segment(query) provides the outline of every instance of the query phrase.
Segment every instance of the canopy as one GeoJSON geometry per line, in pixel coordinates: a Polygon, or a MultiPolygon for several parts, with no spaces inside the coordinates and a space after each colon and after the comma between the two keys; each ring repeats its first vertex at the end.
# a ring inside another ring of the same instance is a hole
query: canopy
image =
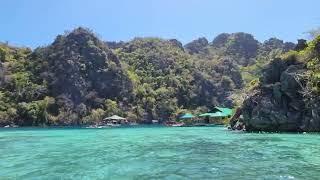
{"type": "Polygon", "coordinates": [[[225,117],[229,115],[222,112],[217,112],[215,113],[210,113],[210,117],[225,117]]]}
{"type": "Polygon", "coordinates": [[[215,107],[216,111],[217,112],[211,113],[207,113],[201,114],[198,116],[203,117],[224,117],[231,116],[232,114],[232,109],[227,108],[215,107]]]}
{"type": "Polygon", "coordinates": [[[232,115],[232,109],[226,108],[216,107],[216,109],[217,109],[221,112],[227,116],[232,115]]]}
{"type": "Polygon", "coordinates": [[[210,115],[214,113],[203,113],[205,114],[200,114],[199,117],[211,116],[210,115]]]}
{"type": "Polygon", "coordinates": [[[181,119],[190,119],[196,117],[190,113],[187,113],[185,114],[184,115],[179,118],[181,119]]]}
{"type": "Polygon", "coordinates": [[[105,118],[104,120],[124,120],[127,119],[116,115],[113,115],[113,116],[105,118]]]}

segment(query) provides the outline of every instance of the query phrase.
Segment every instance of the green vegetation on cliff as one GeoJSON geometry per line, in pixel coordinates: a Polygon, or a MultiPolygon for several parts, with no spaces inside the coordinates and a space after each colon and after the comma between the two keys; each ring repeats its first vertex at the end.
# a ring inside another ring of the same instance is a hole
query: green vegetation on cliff
{"type": "Polygon", "coordinates": [[[243,127],[250,131],[320,131],[320,81],[319,59],[320,57],[320,35],[308,43],[304,40],[299,40],[295,50],[282,55],[281,58],[276,58],[267,65],[262,71],[262,75],[255,87],[249,92],[247,97],[241,107],[243,116],[243,119],[239,119],[238,122],[232,121],[231,123],[234,128],[243,127]]]}
{"type": "MultiPolygon", "coordinates": [[[[80,27],[69,33],[57,36],[51,45],[33,50],[26,48],[17,48],[4,44],[0,44],[0,125],[14,124],[21,125],[68,125],[91,124],[100,121],[103,117],[115,114],[125,116],[131,119],[150,121],[152,119],[168,120],[183,112],[192,111],[196,112],[209,110],[216,105],[231,107],[236,104],[233,97],[242,93],[242,89],[251,81],[257,78],[262,67],[269,62],[269,58],[276,57],[293,48],[293,44],[273,38],[263,43],[258,42],[252,35],[244,33],[222,34],[209,43],[205,38],[197,39],[183,46],[180,42],[174,39],[168,40],[157,38],[136,38],[128,42],[104,42],[97,38],[93,32],[85,28],[80,27]]],[[[316,78],[316,73],[311,77],[316,78]]]]}

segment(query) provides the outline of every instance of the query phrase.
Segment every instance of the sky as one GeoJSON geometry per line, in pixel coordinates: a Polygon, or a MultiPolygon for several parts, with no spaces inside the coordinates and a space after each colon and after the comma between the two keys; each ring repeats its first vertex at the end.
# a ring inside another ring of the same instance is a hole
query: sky
{"type": "Polygon", "coordinates": [[[297,38],[307,38],[305,32],[320,26],[320,15],[318,12],[320,5],[320,0],[198,0],[80,0],[2,0],[0,6],[0,41],[4,42],[7,41],[11,44],[21,46],[27,46],[33,48],[50,44],[58,34],[62,34],[66,31],[70,31],[78,26],[82,26],[90,28],[102,39],[108,41],[127,41],[136,37],[159,37],[167,39],[176,38],[184,44],[200,37],[205,37],[210,41],[220,33],[245,32],[253,34],[259,41],[263,41],[269,38],[274,37],[288,41],[296,42],[297,38]]]}

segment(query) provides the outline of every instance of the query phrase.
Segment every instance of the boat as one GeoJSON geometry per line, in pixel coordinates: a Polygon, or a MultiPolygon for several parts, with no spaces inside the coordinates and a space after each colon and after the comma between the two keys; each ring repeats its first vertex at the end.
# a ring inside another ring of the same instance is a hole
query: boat
{"type": "Polygon", "coordinates": [[[170,126],[175,127],[181,127],[185,125],[184,123],[175,123],[177,124],[173,124],[170,126]]]}
{"type": "Polygon", "coordinates": [[[88,126],[84,128],[96,128],[98,126],[92,125],[88,126]]]}
{"type": "Polygon", "coordinates": [[[4,128],[18,128],[20,126],[16,125],[8,125],[4,126],[4,128]]]}
{"type": "Polygon", "coordinates": [[[84,128],[92,129],[96,129],[107,128],[110,126],[100,125],[91,125],[84,128]]]}
{"type": "Polygon", "coordinates": [[[107,123],[106,126],[109,127],[117,127],[121,126],[121,124],[111,123],[107,123]]]}
{"type": "Polygon", "coordinates": [[[102,128],[108,128],[108,126],[98,126],[97,128],[101,129],[102,128]]]}

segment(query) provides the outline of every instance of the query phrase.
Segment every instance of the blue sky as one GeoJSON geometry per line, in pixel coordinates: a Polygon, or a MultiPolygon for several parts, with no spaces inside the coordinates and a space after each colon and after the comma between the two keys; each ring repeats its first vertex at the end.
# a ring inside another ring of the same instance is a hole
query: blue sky
{"type": "Polygon", "coordinates": [[[263,41],[271,37],[277,37],[286,41],[295,41],[299,38],[306,38],[305,32],[319,26],[320,22],[320,16],[319,12],[320,0],[218,0],[112,0],[2,0],[0,7],[0,41],[8,41],[12,44],[34,47],[50,44],[54,39],[56,35],[61,34],[66,30],[71,30],[78,26],[84,26],[93,29],[103,40],[114,41],[122,40],[126,41],[138,36],[152,36],[166,38],[175,38],[184,43],[186,43],[196,38],[204,36],[210,41],[217,35],[224,32],[245,32],[252,33],[258,40],[263,41]]]}

